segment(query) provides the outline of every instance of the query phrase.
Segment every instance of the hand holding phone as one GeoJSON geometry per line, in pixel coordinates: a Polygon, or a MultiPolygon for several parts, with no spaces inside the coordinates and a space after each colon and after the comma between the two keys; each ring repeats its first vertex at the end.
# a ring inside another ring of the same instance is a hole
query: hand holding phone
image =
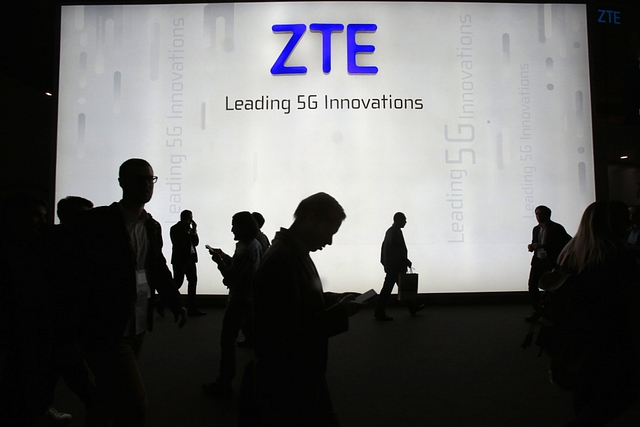
{"type": "Polygon", "coordinates": [[[370,290],[356,297],[354,301],[361,303],[365,303],[366,302],[377,295],[376,291],[372,289],[370,289],[370,290]]]}

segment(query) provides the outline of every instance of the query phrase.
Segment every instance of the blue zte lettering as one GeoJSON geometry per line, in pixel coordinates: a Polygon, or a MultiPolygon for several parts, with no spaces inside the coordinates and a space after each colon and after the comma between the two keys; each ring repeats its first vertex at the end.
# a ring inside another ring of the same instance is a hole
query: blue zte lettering
{"type": "Polygon", "coordinates": [[[377,74],[378,68],[374,66],[358,66],[356,63],[356,55],[359,53],[373,53],[375,50],[375,46],[371,45],[358,45],[356,42],[356,36],[357,32],[375,32],[377,29],[377,25],[373,24],[349,24],[347,27],[347,46],[348,72],[351,74],[377,74]]]}
{"type": "Polygon", "coordinates": [[[274,33],[285,32],[292,32],[291,38],[274,64],[271,69],[271,74],[305,74],[308,69],[304,66],[297,66],[289,67],[285,65],[286,60],[288,59],[295,47],[306,31],[306,25],[302,24],[287,24],[283,25],[273,25],[272,29],[274,33]]]}
{"type": "MultiPolygon", "coordinates": [[[[358,53],[372,53],[376,50],[374,45],[360,45],[356,43],[356,35],[360,32],[374,32],[378,29],[376,24],[348,24],[346,40],[347,48],[347,71],[351,74],[377,74],[378,70],[377,66],[358,66],[356,60],[358,53]]],[[[271,74],[275,75],[296,74],[304,74],[308,71],[306,66],[285,66],[286,62],[306,31],[306,24],[280,24],[272,26],[272,31],[276,33],[291,32],[291,37],[271,69],[271,74]]],[[[344,31],[344,24],[334,23],[312,23],[309,27],[310,31],[322,33],[322,69],[325,74],[331,73],[332,34],[344,31]]]]}
{"type": "Polygon", "coordinates": [[[619,25],[621,24],[620,19],[620,11],[610,10],[598,9],[599,16],[598,21],[599,23],[603,23],[619,25]]]}
{"type": "Polygon", "coordinates": [[[326,24],[314,23],[310,25],[310,30],[314,32],[322,32],[322,68],[324,73],[329,73],[331,70],[331,34],[334,32],[342,32],[345,26],[341,24],[326,24]]]}

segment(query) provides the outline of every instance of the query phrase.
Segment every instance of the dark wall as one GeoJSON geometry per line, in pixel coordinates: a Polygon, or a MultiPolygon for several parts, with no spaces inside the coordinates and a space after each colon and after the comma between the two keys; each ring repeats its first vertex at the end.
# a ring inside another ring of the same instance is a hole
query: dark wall
{"type": "Polygon", "coordinates": [[[54,114],[55,99],[43,92],[5,75],[0,75],[3,93],[0,114],[2,118],[2,143],[0,143],[0,194],[2,198],[16,192],[26,192],[39,197],[50,203],[52,195],[51,188],[53,168],[54,114]]]}

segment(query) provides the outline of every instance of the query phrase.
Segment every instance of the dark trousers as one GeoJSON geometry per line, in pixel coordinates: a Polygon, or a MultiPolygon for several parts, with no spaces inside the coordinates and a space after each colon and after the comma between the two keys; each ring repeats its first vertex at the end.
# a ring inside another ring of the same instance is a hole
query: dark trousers
{"type": "Polygon", "coordinates": [[[286,362],[278,362],[274,365],[261,365],[259,361],[255,369],[255,382],[256,386],[253,410],[253,425],[259,427],[339,427],[340,423],[333,408],[325,377],[319,377],[306,369],[300,371],[295,367],[287,366],[286,362]]]}
{"type": "Polygon", "coordinates": [[[255,339],[254,326],[254,319],[253,310],[249,308],[246,319],[243,323],[241,329],[246,341],[249,343],[254,343],[255,339]]]}
{"type": "Polygon", "coordinates": [[[186,276],[188,285],[187,292],[187,306],[188,310],[196,310],[197,308],[195,303],[196,299],[197,275],[196,262],[189,262],[185,264],[172,264],[174,276],[174,281],[179,289],[182,285],[186,276]]]}
{"type": "MultiPolygon", "coordinates": [[[[383,284],[383,286],[379,294],[379,298],[376,307],[375,312],[375,316],[385,316],[385,308],[390,298],[391,293],[395,284],[398,283],[399,275],[405,271],[396,271],[394,272],[387,272],[383,284]]],[[[406,305],[412,315],[416,312],[413,311],[417,308],[417,303],[413,300],[408,300],[410,301],[406,301],[406,305]]]]}
{"type": "Polygon", "coordinates": [[[52,403],[52,393],[50,378],[54,369],[55,357],[51,331],[46,323],[42,323],[42,327],[38,329],[27,321],[27,325],[19,331],[19,335],[15,339],[2,344],[7,344],[2,355],[2,365],[0,371],[0,425],[16,427],[30,426],[40,416],[44,414],[52,403]]]}
{"type": "Polygon", "coordinates": [[[553,265],[549,261],[542,259],[535,258],[532,262],[528,282],[528,289],[532,306],[535,312],[538,312],[540,308],[539,305],[540,303],[541,293],[538,286],[540,279],[544,273],[553,269],[553,265]]]}
{"type": "Polygon", "coordinates": [[[69,389],[88,407],[90,404],[95,387],[93,383],[90,379],[89,372],[86,366],[78,340],[65,340],[56,345],[54,352],[55,362],[49,379],[50,393],[50,402],[53,403],[54,399],[54,390],[59,379],[62,378],[69,389]]]}
{"type": "Polygon", "coordinates": [[[33,315],[23,318],[19,329],[14,330],[1,344],[0,361],[0,425],[17,427],[30,425],[47,411],[50,406],[54,405],[54,392],[61,375],[69,388],[87,405],[90,401],[93,387],[77,341],[71,332],[63,329],[63,325],[58,322],[55,316],[39,317],[33,315]]]}
{"type": "Polygon", "coordinates": [[[139,370],[137,360],[141,350],[144,338],[144,333],[131,337],[124,337],[104,351],[96,352],[85,352],[85,359],[94,376],[96,386],[86,419],[85,427],[103,426],[136,427],[144,427],[146,422],[147,397],[142,377],[139,370]]]}
{"type": "Polygon", "coordinates": [[[246,320],[251,309],[251,305],[242,299],[230,299],[227,304],[222,324],[222,328],[220,341],[221,355],[219,375],[216,382],[224,386],[230,386],[233,379],[236,373],[236,359],[235,355],[236,347],[236,342],[241,328],[246,320]]]}
{"type": "Polygon", "coordinates": [[[386,306],[389,300],[392,291],[395,284],[397,283],[400,272],[396,271],[390,271],[386,273],[386,275],[383,284],[383,286],[379,294],[379,297],[375,311],[375,315],[384,315],[386,306]]]}

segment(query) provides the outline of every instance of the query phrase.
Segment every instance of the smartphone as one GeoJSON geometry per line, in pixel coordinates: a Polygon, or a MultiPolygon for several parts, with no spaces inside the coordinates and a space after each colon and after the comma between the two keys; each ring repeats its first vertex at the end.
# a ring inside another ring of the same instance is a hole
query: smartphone
{"type": "Polygon", "coordinates": [[[214,251],[214,247],[213,249],[210,245],[206,244],[205,247],[208,251],[209,249],[209,252],[213,252],[214,251]]]}
{"type": "Polygon", "coordinates": [[[360,295],[353,300],[356,302],[362,303],[366,302],[377,295],[376,291],[372,289],[370,289],[370,290],[360,295]]]}

